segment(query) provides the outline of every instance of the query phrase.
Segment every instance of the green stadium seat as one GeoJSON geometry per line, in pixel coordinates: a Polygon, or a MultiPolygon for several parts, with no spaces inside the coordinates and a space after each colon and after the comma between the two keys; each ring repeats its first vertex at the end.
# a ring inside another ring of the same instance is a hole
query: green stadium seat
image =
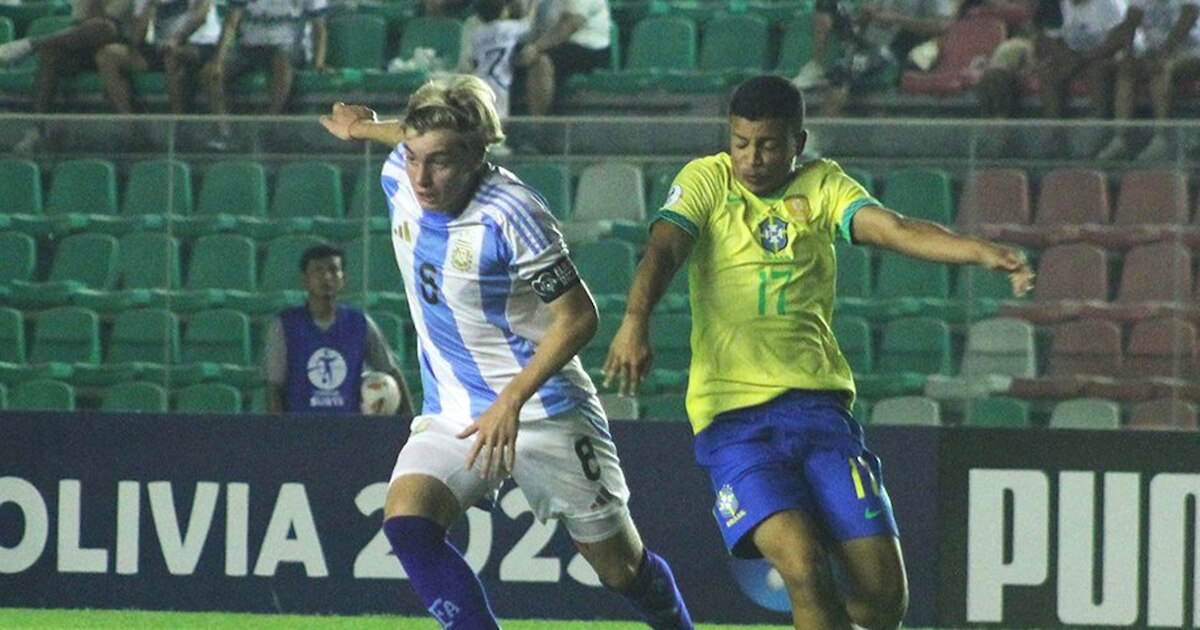
{"type": "Polygon", "coordinates": [[[37,260],[37,245],[33,237],[25,233],[13,231],[0,231],[0,252],[4,252],[0,259],[0,299],[8,293],[8,284],[13,281],[31,281],[36,268],[37,260]]]}
{"type": "Polygon", "coordinates": [[[950,375],[953,365],[949,325],[945,321],[926,317],[912,317],[894,320],[886,323],[882,329],[879,350],[874,373],[855,375],[859,394],[872,399],[918,393],[922,391],[927,376],[931,374],[950,375]]]}
{"type": "Polygon", "coordinates": [[[155,304],[165,306],[176,311],[194,311],[223,306],[228,291],[252,292],[257,288],[257,265],[255,241],[242,234],[219,234],[204,235],[194,242],[188,264],[183,290],[159,292],[155,304]]]}
{"type": "Polygon", "coordinates": [[[769,23],[765,18],[750,14],[719,14],[704,23],[700,44],[697,72],[669,75],[659,80],[667,90],[674,92],[723,92],[742,79],[761,73],[766,69],[768,62],[769,23]]]}
{"type": "Polygon", "coordinates": [[[8,388],[0,381],[0,410],[8,409],[8,388]]]}
{"type": "Polygon", "coordinates": [[[8,410],[35,411],[74,411],[76,407],[76,396],[74,388],[67,384],[59,381],[44,379],[34,379],[13,386],[9,396],[8,410]]]}
{"type": "Polygon", "coordinates": [[[183,388],[175,394],[174,412],[185,413],[238,414],[243,410],[241,391],[231,385],[220,383],[199,383],[183,388]]]}
{"type": "Polygon", "coordinates": [[[671,162],[667,163],[655,164],[646,169],[647,191],[646,207],[651,216],[663,207],[675,177],[686,164],[681,162],[671,162]]]}
{"type": "MultiPolygon", "coordinates": [[[[463,27],[460,20],[448,17],[418,16],[404,23],[397,54],[400,59],[411,59],[416,48],[426,48],[433,49],[437,57],[450,69],[456,65],[460,51],[463,27]]],[[[369,73],[364,76],[364,88],[369,92],[412,92],[427,80],[427,74],[423,71],[405,72],[369,73]]]]}
{"type": "MultiPolygon", "coordinates": [[[[185,236],[196,236],[219,231],[236,231],[242,228],[242,222],[253,224],[261,223],[265,219],[267,211],[267,182],[265,170],[262,164],[255,160],[245,159],[231,159],[214,163],[205,170],[202,178],[195,212],[191,216],[173,217],[172,229],[175,233],[185,236]]],[[[252,228],[245,228],[248,233],[252,228]]]]}
{"type": "Polygon", "coordinates": [[[689,270],[686,263],[677,270],[659,303],[658,308],[663,312],[690,313],[689,270]]]}
{"type": "Polygon", "coordinates": [[[404,292],[404,282],[396,260],[390,234],[373,234],[365,239],[360,237],[349,242],[344,249],[345,253],[344,267],[346,280],[346,293],[350,296],[357,296],[357,302],[365,306],[377,306],[398,312],[407,312],[407,304],[404,292]]]}
{"type": "Polygon", "coordinates": [[[971,322],[996,316],[1003,302],[1027,302],[1030,296],[1015,297],[1012,293],[1012,285],[1008,275],[979,266],[962,266],[957,269],[955,296],[957,303],[948,315],[948,319],[955,322],[971,322]]]}
{"type": "MultiPolygon", "coordinates": [[[[73,24],[72,16],[59,14],[57,7],[46,7],[50,9],[44,13],[36,9],[32,12],[27,12],[20,16],[13,15],[15,26],[22,37],[35,37],[48,35],[66,28],[73,24]],[[22,22],[27,22],[27,28],[22,28],[22,22]]],[[[0,91],[8,93],[27,93],[32,91],[35,71],[39,61],[35,53],[0,71],[0,91]]],[[[21,12],[26,8],[31,8],[44,4],[39,2],[22,2],[19,7],[12,7],[21,12]]]]}
{"type": "MultiPolygon", "coordinates": [[[[388,202],[380,184],[379,167],[373,164],[360,168],[354,180],[353,187],[346,209],[346,217],[357,222],[366,221],[366,228],[369,233],[389,234],[390,230],[390,212],[388,202]]],[[[359,232],[361,236],[362,226],[358,225],[359,232]]]]}
{"type": "Polygon", "coordinates": [[[586,346],[580,351],[579,356],[584,368],[595,380],[602,368],[612,341],[621,323],[621,318],[613,314],[601,314],[598,328],[596,333],[586,346]]]}
{"type": "Polygon", "coordinates": [[[672,72],[689,73],[697,68],[697,27],[695,21],[687,17],[667,15],[656,15],[640,20],[633,28],[625,67],[618,71],[595,71],[591,73],[574,75],[568,82],[568,89],[584,89],[608,92],[631,93],[644,91],[652,87],[660,77],[672,72]]]}
{"type": "Polygon", "coordinates": [[[1030,407],[1028,402],[1006,397],[997,397],[971,400],[967,406],[963,422],[967,426],[985,428],[1028,428],[1032,425],[1030,407]]]}
{"type": "Polygon", "coordinates": [[[141,229],[163,230],[170,218],[191,215],[193,204],[190,168],[188,164],[177,160],[151,159],[135,163],[130,170],[118,215],[112,216],[94,215],[87,229],[116,234],[120,234],[141,229]]]}
{"type": "Polygon", "coordinates": [[[560,221],[570,220],[571,214],[571,174],[569,168],[566,164],[551,162],[523,162],[513,166],[512,171],[525,183],[538,192],[545,198],[549,211],[560,221]]]}
{"type": "Polygon", "coordinates": [[[944,225],[950,225],[953,221],[954,204],[951,179],[946,171],[934,168],[912,167],[891,171],[887,174],[881,202],[887,207],[906,216],[932,221],[944,225]]]}
{"type": "Polygon", "coordinates": [[[115,384],[105,389],[101,396],[100,410],[108,412],[129,412],[164,413],[168,411],[168,392],[163,386],[154,383],[142,381],[132,381],[115,384]]]}
{"type": "Polygon", "coordinates": [[[8,158],[0,160],[0,199],[4,199],[3,210],[0,214],[0,228],[12,227],[31,234],[43,235],[51,232],[52,220],[44,214],[42,191],[41,171],[37,163],[27,159],[8,158]]]}
{"type": "Polygon", "coordinates": [[[108,291],[113,289],[116,283],[119,256],[117,239],[110,235],[95,233],[81,233],[67,236],[59,241],[54,253],[48,277],[45,282],[12,280],[11,284],[11,302],[23,308],[42,308],[67,304],[77,294],[86,289],[108,291]]]}
{"type": "Polygon", "coordinates": [[[215,380],[238,387],[256,385],[262,383],[262,375],[257,365],[252,363],[250,318],[244,313],[233,309],[211,309],[194,313],[188,317],[182,339],[180,363],[170,368],[170,381],[177,386],[191,384],[206,380],[215,380]]]}
{"type": "Polygon", "coordinates": [[[417,343],[415,337],[415,331],[411,322],[405,318],[392,312],[380,310],[372,310],[369,315],[379,328],[385,340],[395,355],[398,364],[402,367],[417,367],[417,343]]]}
{"type": "Polygon", "coordinates": [[[301,286],[299,263],[303,252],[310,247],[325,243],[324,239],[308,234],[287,234],[275,238],[267,243],[262,267],[257,284],[257,290],[252,292],[230,291],[226,292],[226,304],[230,307],[247,313],[253,316],[269,314],[304,301],[305,292],[301,286]]]}
{"type": "Polygon", "coordinates": [[[285,164],[277,174],[267,217],[263,225],[250,228],[249,233],[259,239],[268,239],[287,234],[321,232],[325,228],[336,231],[340,223],[344,223],[345,211],[340,168],[327,162],[311,161],[302,161],[285,164]]]}
{"type": "Polygon", "coordinates": [[[116,166],[109,160],[97,158],[75,158],[58,163],[52,171],[46,206],[46,214],[53,219],[53,231],[59,233],[86,230],[94,217],[107,217],[110,222],[118,212],[116,166]]]}
{"type": "Polygon", "coordinates": [[[627,293],[631,284],[636,264],[636,252],[633,244],[610,238],[588,243],[583,243],[571,248],[571,257],[593,296],[601,313],[623,313],[627,293]]]}
{"type": "Polygon", "coordinates": [[[24,316],[20,310],[0,306],[0,362],[12,364],[24,364],[26,360],[26,346],[24,316]]]}
{"type": "Polygon", "coordinates": [[[143,308],[122,312],[115,317],[111,331],[107,336],[108,346],[102,364],[76,365],[71,379],[76,385],[108,386],[136,379],[145,379],[166,384],[168,367],[178,363],[180,355],[180,330],[178,318],[173,312],[162,308],[143,308]]]}
{"type": "Polygon", "coordinates": [[[72,295],[72,303],[106,313],[114,313],[130,309],[149,306],[153,300],[154,292],[164,290],[178,290],[181,285],[181,266],[178,240],[167,233],[140,231],[123,235],[119,241],[119,291],[99,291],[85,290],[72,295]]]}
{"type": "Polygon", "coordinates": [[[875,195],[875,181],[874,176],[871,171],[861,168],[847,167],[843,167],[844,172],[861,185],[871,195],[875,195]]]}
{"type": "Polygon", "coordinates": [[[33,316],[34,325],[28,360],[33,364],[59,363],[68,364],[98,364],[101,358],[99,326],[99,317],[94,311],[78,307],[64,306],[44,310],[33,316]]]}
{"type": "Polygon", "coordinates": [[[650,321],[651,337],[655,354],[654,367],[662,369],[679,371],[689,369],[691,354],[690,340],[692,323],[690,314],[658,312],[652,315],[650,321]]]}
{"type": "Polygon", "coordinates": [[[1079,398],[1061,401],[1054,406],[1049,421],[1049,428],[1054,429],[1114,430],[1121,428],[1121,415],[1120,406],[1113,401],[1094,398],[1079,398]]]}
{"type": "Polygon", "coordinates": [[[387,58],[386,52],[388,32],[388,25],[383,17],[367,14],[345,14],[328,18],[328,50],[326,62],[329,67],[381,71],[385,69],[387,58]]]}
{"type": "Polygon", "coordinates": [[[263,414],[267,413],[266,398],[266,391],[265,387],[254,388],[251,392],[247,412],[252,413],[263,414]]]}
{"type": "Polygon", "coordinates": [[[774,73],[790,77],[797,75],[803,67],[812,57],[813,17],[810,12],[803,12],[791,19],[785,26],[774,73]]]}
{"type": "Polygon", "coordinates": [[[874,288],[875,301],[862,305],[860,314],[876,321],[883,321],[909,315],[925,315],[947,319],[955,307],[950,297],[950,269],[948,265],[922,261],[889,251],[883,251],[879,258],[879,269],[874,288]]]}
{"type": "Polygon", "coordinates": [[[834,336],[842,353],[846,358],[855,374],[870,374],[874,372],[874,350],[870,323],[863,317],[835,315],[832,322],[832,328],[834,336]]]}
{"type": "Polygon", "coordinates": [[[12,41],[15,37],[15,27],[12,19],[7,16],[0,15],[0,44],[12,41]]]}
{"type": "Polygon", "coordinates": [[[849,316],[870,315],[882,309],[873,299],[871,249],[839,242],[834,245],[837,261],[835,314],[849,316]]]}

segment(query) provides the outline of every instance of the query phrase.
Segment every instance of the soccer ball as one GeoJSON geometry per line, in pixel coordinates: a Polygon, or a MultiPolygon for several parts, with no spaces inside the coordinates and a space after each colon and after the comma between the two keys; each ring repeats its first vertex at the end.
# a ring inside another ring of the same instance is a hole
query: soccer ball
{"type": "Polygon", "coordinates": [[[361,387],[361,396],[360,411],[366,415],[390,415],[395,413],[400,403],[400,391],[396,380],[386,372],[370,371],[363,375],[361,387]]]}

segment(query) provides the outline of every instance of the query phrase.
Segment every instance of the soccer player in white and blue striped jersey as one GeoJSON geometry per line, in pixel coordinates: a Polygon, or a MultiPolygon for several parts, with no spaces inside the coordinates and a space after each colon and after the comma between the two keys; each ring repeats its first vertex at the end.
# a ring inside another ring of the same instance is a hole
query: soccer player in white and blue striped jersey
{"type": "Polygon", "coordinates": [[[385,507],[384,530],[416,593],[440,624],[459,630],[498,628],[479,580],[445,537],[447,529],[471,504],[493,493],[509,475],[520,485],[538,519],[559,518],[604,584],[625,597],[652,628],[687,629],[693,626],[666,561],[644,547],[627,508],[629,493],[602,408],[576,355],[595,333],[598,318],[592,297],[580,279],[542,197],[511,174],[486,162],[486,148],[504,140],[491,89],[475,76],[459,75],[428,83],[412,95],[402,120],[380,122],[369,108],[339,104],[321,122],[338,139],[377,141],[395,147],[383,168],[381,182],[389,201],[393,244],[416,327],[425,400],[395,466],[385,507]]]}

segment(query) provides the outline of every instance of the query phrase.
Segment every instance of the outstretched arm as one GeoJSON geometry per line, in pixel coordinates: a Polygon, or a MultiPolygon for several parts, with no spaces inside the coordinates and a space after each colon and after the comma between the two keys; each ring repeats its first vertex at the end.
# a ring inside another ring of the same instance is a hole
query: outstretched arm
{"type": "Polygon", "coordinates": [[[478,470],[481,476],[501,475],[511,470],[514,462],[520,410],[547,380],[559,372],[593,337],[598,327],[598,316],[593,299],[583,282],[579,282],[548,304],[552,318],[551,322],[532,357],[508,384],[499,392],[495,401],[468,427],[458,434],[458,438],[476,437],[468,458],[468,467],[473,468],[479,459],[481,464],[478,470]]]}
{"type": "Polygon", "coordinates": [[[333,105],[331,114],[320,118],[321,124],[333,135],[342,140],[368,140],[394,147],[403,142],[405,131],[404,124],[398,120],[379,121],[375,111],[360,105],[349,105],[339,102],[333,105]]]}
{"type": "Polygon", "coordinates": [[[994,270],[1009,273],[1014,295],[1021,296],[1033,287],[1034,274],[1023,253],[1016,249],[985,240],[957,234],[938,224],[905,216],[878,206],[868,206],[859,210],[853,217],[852,231],[856,241],[895,251],[908,256],[934,262],[961,264],[978,264],[994,270]]]}
{"type": "Polygon", "coordinates": [[[694,242],[692,236],[681,228],[665,220],[659,220],[653,224],[649,241],[632,282],[625,315],[612,343],[603,369],[605,377],[604,386],[609,387],[616,381],[621,395],[633,395],[652,364],[651,345],[649,341],[649,318],[654,307],[666,291],[674,275],[690,253],[694,242]]]}

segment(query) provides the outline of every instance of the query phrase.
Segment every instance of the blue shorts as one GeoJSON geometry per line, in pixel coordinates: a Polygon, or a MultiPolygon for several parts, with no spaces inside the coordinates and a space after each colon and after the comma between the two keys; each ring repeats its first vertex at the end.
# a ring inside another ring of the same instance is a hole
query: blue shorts
{"type": "Polygon", "coordinates": [[[696,461],[709,472],[716,498],[713,513],[731,555],[744,558],[762,557],[749,535],[766,518],[782,510],[800,509],[813,516],[825,535],[837,542],[878,535],[899,536],[883,481],[880,460],[865,448],[861,426],[849,413],[840,393],[790,391],[767,403],[718,415],[713,423],[695,437],[696,461]]]}

